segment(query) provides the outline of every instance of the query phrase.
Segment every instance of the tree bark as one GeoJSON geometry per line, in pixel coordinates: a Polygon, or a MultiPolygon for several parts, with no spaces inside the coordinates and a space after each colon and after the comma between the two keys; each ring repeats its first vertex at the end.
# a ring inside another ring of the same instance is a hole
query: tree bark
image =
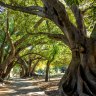
{"type": "Polygon", "coordinates": [[[45,82],[48,82],[49,76],[49,71],[50,65],[50,61],[48,59],[46,66],[46,73],[45,78],[45,82]]]}
{"type": "Polygon", "coordinates": [[[65,75],[61,80],[60,84],[60,88],[59,86],[60,90],[61,96],[96,96],[96,56],[94,54],[96,46],[94,42],[95,41],[89,40],[86,43],[87,47],[86,45],[86,50],[82,53],[81,53],[77,51],[72,51],[72,60],[67,71],[65,75]]]}

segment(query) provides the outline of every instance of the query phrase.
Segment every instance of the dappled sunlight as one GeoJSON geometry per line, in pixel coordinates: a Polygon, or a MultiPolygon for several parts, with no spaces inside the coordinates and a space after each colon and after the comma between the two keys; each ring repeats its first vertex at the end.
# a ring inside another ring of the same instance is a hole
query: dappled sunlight
{"type": "Polygon", "coordinates": [[[18,92],[13,89],[10,89],[5,91],[5,89],[1,91],[0,92],[1,93],[15,93],[18,92]]]}
{"type": "Polygon", "coordinates": [[[36,87],[34,86],[28,86],[24,87],[20,87],[19,89],[31,89],[36,87]]]}
{"type": "Polygon", "coordinates": [[[39,91],[41,92],[30,92],[27,94],[25,95],[36,95],[41,96],[39,95],[48,96],[44,94],[46,93],[43,91],[39,91]]]}
{"type": "Polygon", "coordinates": [[[58,89],[58,84],[60,80],[60,78],[50,78],[50,81],[48,82],[44,82],[44,79],[29,80],[27,77],[27,79],[23,79],[17,78],[19,79],[15,79],[11,80],[11,83],[5,86],[0,89],[0,96],[4,95],[5,96],[54,96],[50,94],[54,94],[52,93],[56,94],[54,93],[59,94],[57,93],[56,93],[58,89]],[[55,91],[52,91],[53,90],[55,91]]]}

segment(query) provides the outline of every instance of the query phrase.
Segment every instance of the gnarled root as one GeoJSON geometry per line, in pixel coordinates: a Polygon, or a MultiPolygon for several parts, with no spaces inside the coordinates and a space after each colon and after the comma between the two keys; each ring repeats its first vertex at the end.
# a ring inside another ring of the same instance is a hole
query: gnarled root
{"type": "Polygon", "coordinates": [[[61,94],[62,92],[61,96],[96,96],[96,74],[89,68],[91,67],[86,66],[86,68],[84,68],[80,65],[79,65],[77,70],[78,71],[73,74],[69,73],[69,75],[68,73],[66,78],[65,76],[65,81],[63,83],[61,87],[62,87],[61,92],[62,90],[61,94]]]}

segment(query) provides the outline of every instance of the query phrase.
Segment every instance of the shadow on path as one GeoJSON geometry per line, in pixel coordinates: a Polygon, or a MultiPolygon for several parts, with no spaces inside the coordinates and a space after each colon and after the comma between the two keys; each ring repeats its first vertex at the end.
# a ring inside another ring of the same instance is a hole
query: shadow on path
{"type": "Polygon", "coordinates": [[[33,81],[35,80],[21,79],[15,79],[11,81],[13,82],[9,85],[7,86],[6,86],[1,89],[0,90],[0,96],[61,96],[59,95],[58,95],[58,91],[56,90],[48,91],[44,89],[39,87],[39,86],[33,84],[35,83],[40,82],[42,81],[38,80],[33,81]]]}

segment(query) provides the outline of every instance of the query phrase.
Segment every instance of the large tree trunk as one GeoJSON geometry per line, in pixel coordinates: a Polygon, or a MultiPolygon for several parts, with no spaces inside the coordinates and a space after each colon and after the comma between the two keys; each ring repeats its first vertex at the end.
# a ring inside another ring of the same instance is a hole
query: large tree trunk
{"type": "Polygon", "coordinates": [[[96,48],[95,50],[96,46],[94,43],[95,42],[91,42],[91,44],[89,40],[86,45],[87,45],[86,48],[83,53],[79,53],[78,51],[73,51],[72,54],[72,60],[66,73],[64,77],[63,75],[62,81],[61,79],[60,86],[61,96],[96,96],[96,48]]]}

